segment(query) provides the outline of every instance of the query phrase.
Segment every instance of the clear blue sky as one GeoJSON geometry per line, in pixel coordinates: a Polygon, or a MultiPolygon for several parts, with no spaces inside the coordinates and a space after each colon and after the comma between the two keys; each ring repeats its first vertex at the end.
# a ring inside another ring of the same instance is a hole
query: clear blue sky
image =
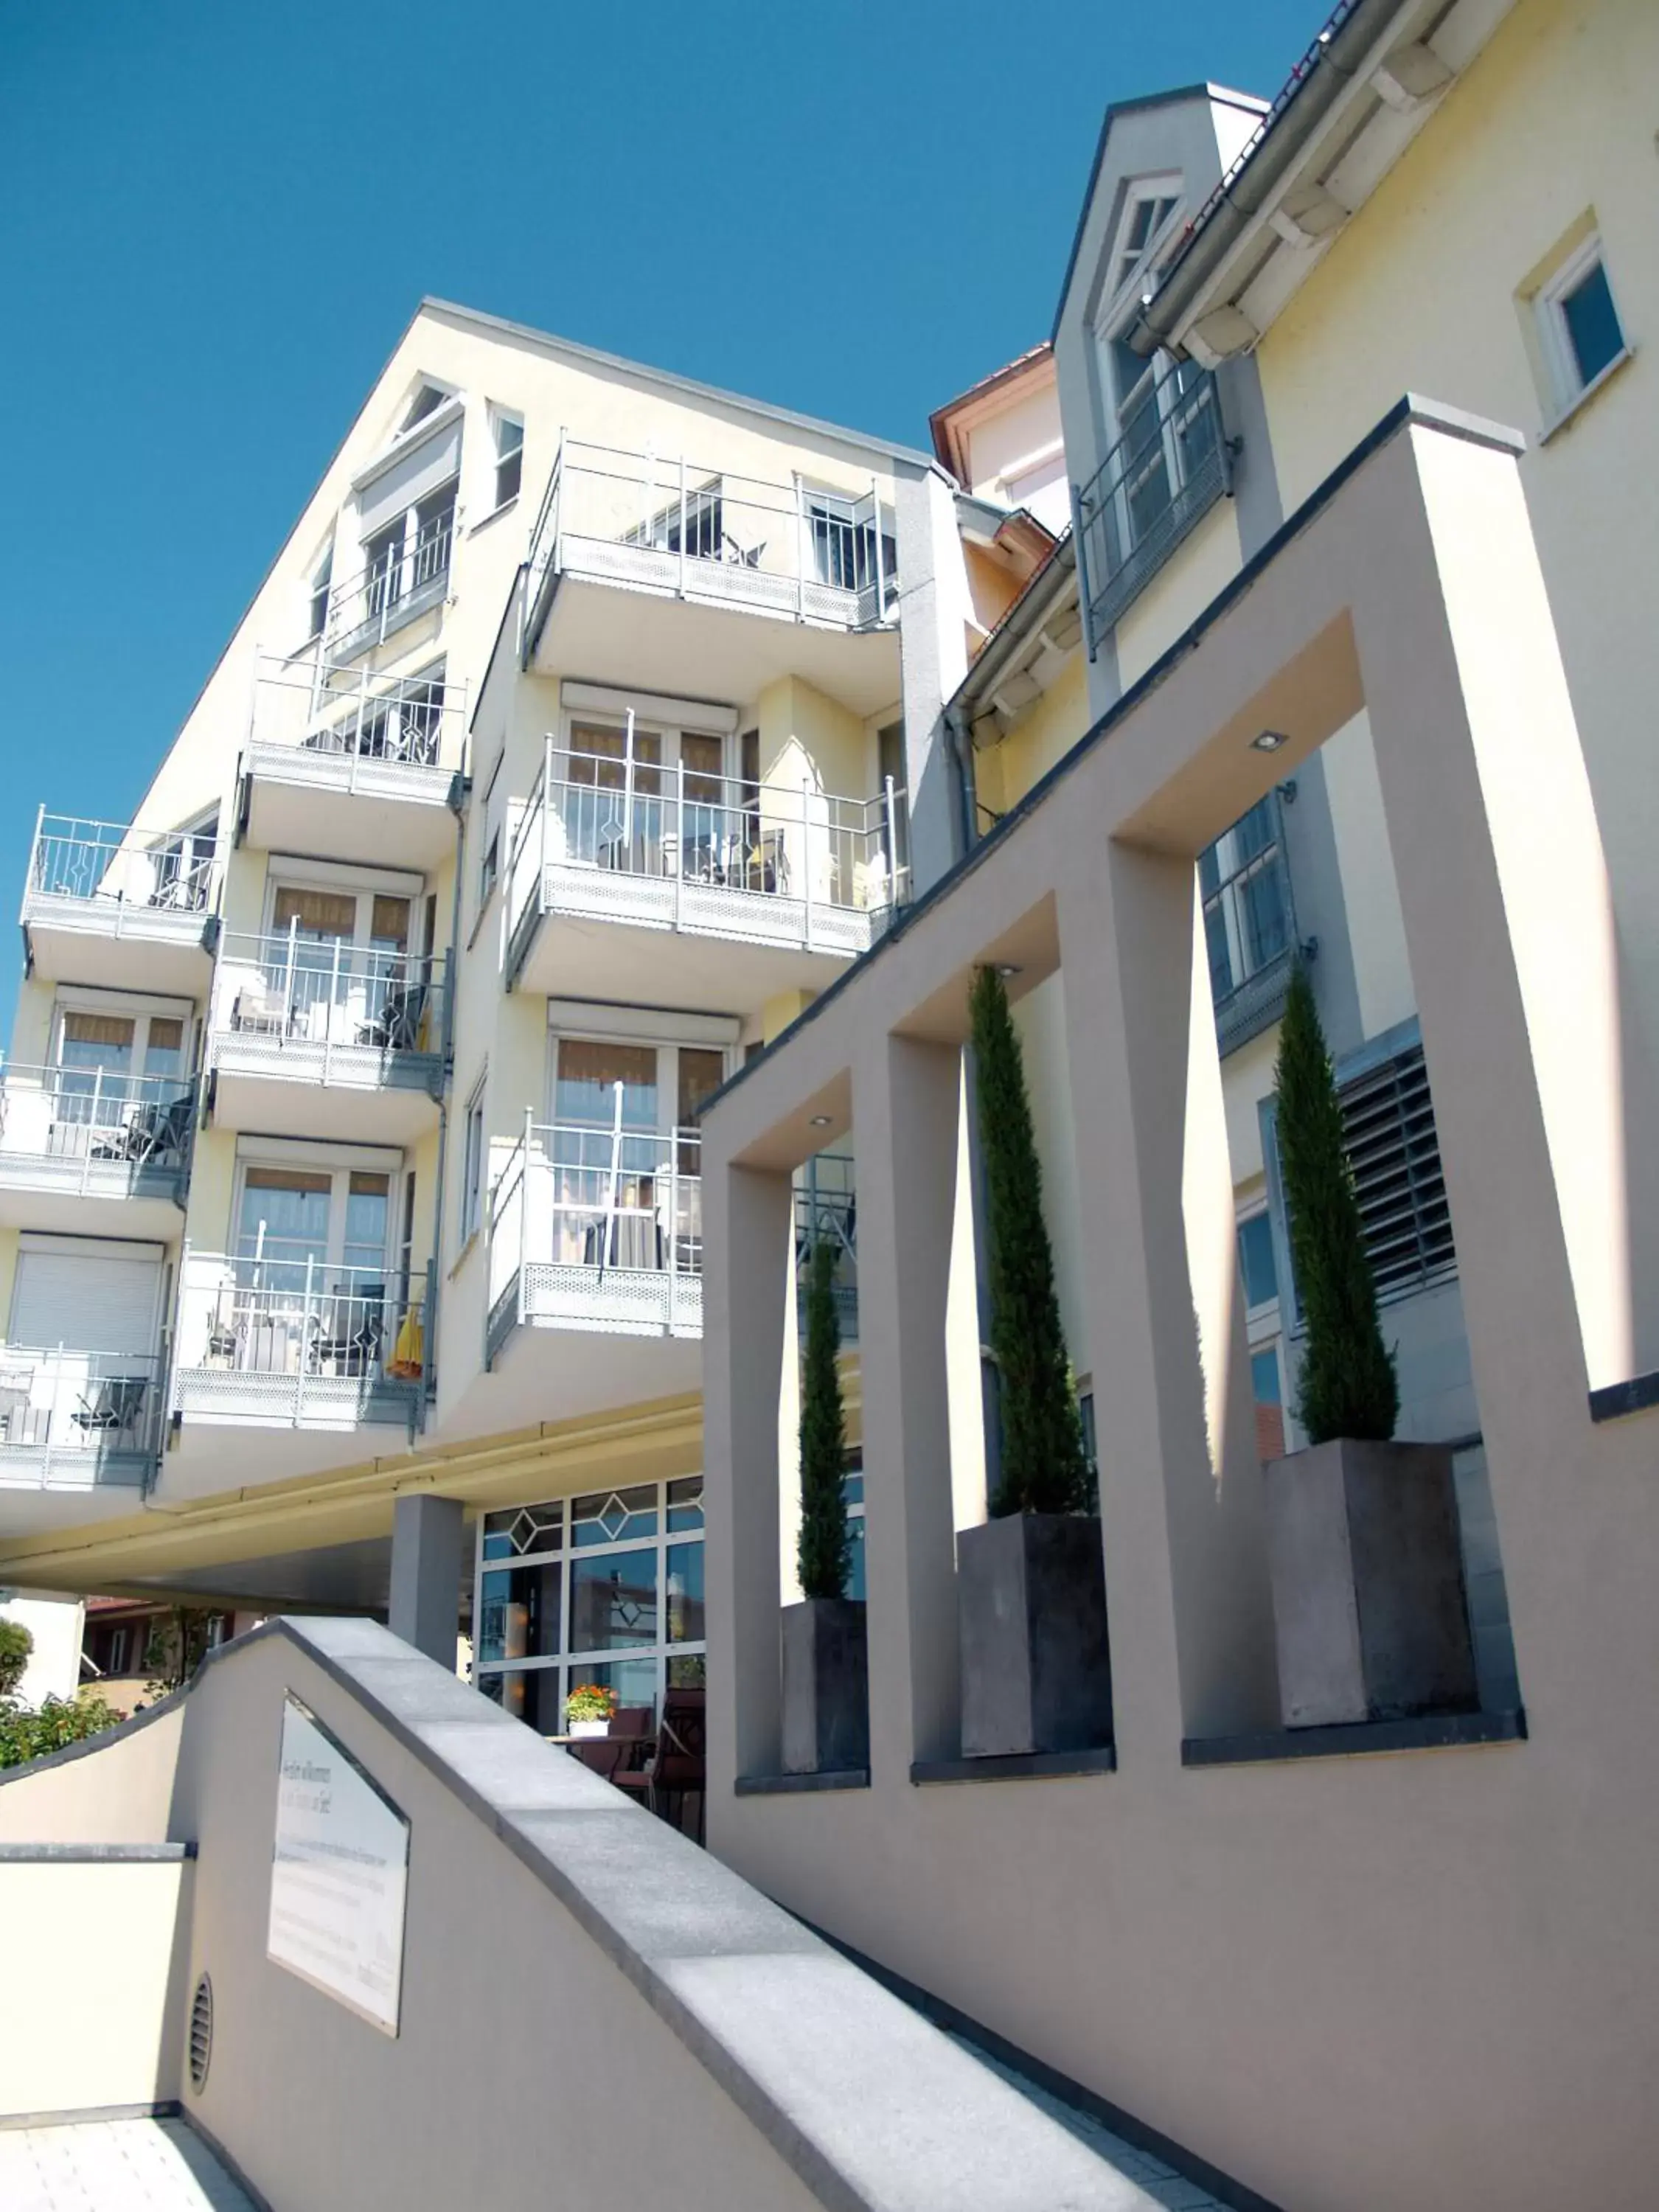
{"type": "MultiPolygon", "coordinates": [[[[1316,32],[1325,0],[1195,0],[1152,9],[1108,0],[501,0],[484,7],[392,0],[15,0],[0,10],[0,384],[9,434],[0,591],[8,676],[0,754],[0,921],[15,915],[36,805],[123,820],[420,297],[428,292],[919,446],[929,410],[1048,333],[1103,109],[1109,101],[1206,78],[1270,94],[1316,32]]],[[[19,942],[0,955],[0,1040],[9,1036],[19,942]]]]}

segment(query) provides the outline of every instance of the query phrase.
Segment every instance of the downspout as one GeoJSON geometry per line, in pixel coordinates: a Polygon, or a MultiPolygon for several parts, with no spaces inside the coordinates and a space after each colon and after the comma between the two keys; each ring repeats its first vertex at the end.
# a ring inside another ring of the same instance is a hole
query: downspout
{"type": "MultiPolygon", "coordinates": [[[[453,1046],[459,988],[463,871],[465,841],[464,810],[471,781],[463,768],[457,775],[450,802],[458,823],[449,962],[449,1003],[446,1017],[450,1042],[449,1061],[439,1099],[440,1125],[436,1168],[431,1286],[426,1334],[428,1364],[435,1377],[435,1355],[443,1271],[442,1256],[446,1200],[446,1177],[449,1122],[448,1094],[453,1070],[453,1046]]],[[[422,1422],[427,1409],[422,1397],[422,1422]]]]}
{"type": "Polygon", "coordinates": [[[942,717],[959,811],[960,857],[971,852],[978,842],[978,807],[971,741],[960,714],[954,706],[946,704],[942,717]]]}

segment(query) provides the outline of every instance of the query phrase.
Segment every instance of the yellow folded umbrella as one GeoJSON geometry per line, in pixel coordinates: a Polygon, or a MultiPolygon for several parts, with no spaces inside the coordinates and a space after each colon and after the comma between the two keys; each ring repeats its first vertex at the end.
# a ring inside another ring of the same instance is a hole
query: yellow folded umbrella
{"type": "Polygon", "coordinates": [[[387,1374],[402,1379],[419,1379],[423,1371],[423,1334],[421,1322],[412,1309],[405,1316],[398,1332],[392,1358],[387,1364],[387,1374]]]}

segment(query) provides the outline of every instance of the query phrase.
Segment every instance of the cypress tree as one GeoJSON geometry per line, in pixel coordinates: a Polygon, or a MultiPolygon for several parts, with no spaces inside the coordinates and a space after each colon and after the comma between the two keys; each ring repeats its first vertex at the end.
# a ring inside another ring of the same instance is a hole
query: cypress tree
{"type": "Polygon", "coordinates": [[[829,1240],[819,1240],[811,1250],[805,1313],[805,1339],[799,1422],[800,1504],[798,1565],[800,1585],[805,1599],[841,1598],[850,1567],[850,1543],[843,1486],[846,1456],[844,1418],[837,1358],[841,1336],[834,1296],[835,1247],[829,1240]]]}
{"type": "Polygon", "coordinates": [[[990,1506],[991,1515],[1082,1510],[1090,1498],[1080,1423],[1060,1316],[1052,1251],[1042,1211],[1042,1182],[1021,1052],[1001,976],[985,967],[976,975],[969,999],[980,1143],[986,1200],[990,1348],[998,1374],[1000,1427],[1000,1478],[990,1506]]]}
{"type": "Polygon", "coordinates": [[[1277,1132],[1295,1277],[1306,1331],[1298,1389],[1297,1416],[1313,1444],[1339,1437],[1386,1441],[1393,1437],[1400,1405],[1395,1355],[1385,1346],[1331,1063],[1310,985],[1300,966],[1291,979],[1283,1019],[1276,1072],[1277,1132]]]}

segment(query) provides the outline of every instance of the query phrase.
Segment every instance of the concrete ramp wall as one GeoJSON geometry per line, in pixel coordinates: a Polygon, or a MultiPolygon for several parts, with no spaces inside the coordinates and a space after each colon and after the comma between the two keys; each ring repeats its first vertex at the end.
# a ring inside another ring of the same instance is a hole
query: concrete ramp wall
{"type": "Polygon", "coordinates": [[[779,2212],[815,2205],[886,2212],[1123,2212],[1152,2200],[743,1881],[372,1622],[283,1620],[222,1649],[170,1716],[0,1783],[0,1839],[39,1846],[149,1823],[166,1834],[125,1841],[196,1844],[193,1879],[179,1888],[179,1942],[148,1983],[166,2015],[157,2081],[283,2212],[519,2201],[551,2204],[671,2203],[680,2212],[779,2212]],[[283,1718],[289,1697],[299,1698],[409,1821],[407,1905],[398,2033],[389,2034],[266,1956],[283,1718]],[[185,2022],[201,1977],[212,1982],[212,2053],[199,2089],[186,2064],[185,2022]],[[156,1775],[175,1753],[165,1822],[156,1821],[156,1775]]]}

